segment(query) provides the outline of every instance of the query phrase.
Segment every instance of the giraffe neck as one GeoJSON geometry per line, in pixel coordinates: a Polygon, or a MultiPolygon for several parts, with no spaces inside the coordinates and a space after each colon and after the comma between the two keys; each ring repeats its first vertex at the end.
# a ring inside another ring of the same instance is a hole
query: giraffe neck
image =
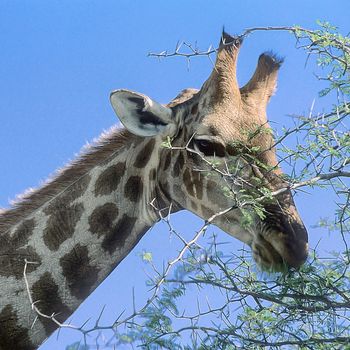
{"type": "MultiPolygon", "coordinates": [[[[78,160],[43,189],[48,199],[43,203],[36,199],[37,192],[33,193],[16,208],[0,214],[0,232],[2,243],[0,249],[0,349],[36,349],[57,327],[53,321],[40,317],[36,319],[36,313],[32,311],[23,273],[26,260],[32,263],[27,265],[26,276],[32,298],[39,310],[46,315],[57,314],[56,319],[63,323],[87,296],[96,288],[133,248],[148,229],[157,219],[157,214],[148,203],[162,191],[156,190],[155,181],[157,175],[154,164],[158,152],[153,152],[156,139],[142,140],[128,134],[121,143],[115,133],[96,147],[94,151],[78,160]],[[75,178],[69,184],[65,178],[68,172],[82,166],[81,162],[85,162],[85,169],[76,169],[75,178]],[[17,223],[11,223],[15,218],[21,218],[17,223]],[[118,140],[117,144],[111,145],[114,139],[118,140]]],[[[163,195],[162,206],[166,200],[163,195]]]]}

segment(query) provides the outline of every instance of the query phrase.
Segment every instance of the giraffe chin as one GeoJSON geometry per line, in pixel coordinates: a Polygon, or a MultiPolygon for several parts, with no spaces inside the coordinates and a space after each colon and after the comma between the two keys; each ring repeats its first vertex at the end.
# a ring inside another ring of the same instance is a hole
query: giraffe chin
{"type": "Polygon", "coordinates": [[[265,271],[274,272],[284,272],[288,271],[288,265],[285,263],[283,258],[271,244],[261,236],[260,236],[252,241],[251,247],[254,259],[261,269],[265,271]]]}
{"type": "Polygon", "coordinates": [[[264,271],[275,272],[286,272],[292,269],[298,269],[306,261],[308,254],[308,243],[303,241],[295,242],[292,244],[284,234],[280,232],[271,232],[267,237],[260,234],[255,238],[251,244],[254,259],[257,263],[264,271]]]}

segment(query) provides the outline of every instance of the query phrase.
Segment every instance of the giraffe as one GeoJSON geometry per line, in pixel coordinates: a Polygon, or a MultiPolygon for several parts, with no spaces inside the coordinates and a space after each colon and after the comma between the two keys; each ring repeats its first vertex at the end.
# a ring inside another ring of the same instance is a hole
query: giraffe
{"type": "Polygon", "coordinates": [[[294,204],[292,195],[278,165],[274,143],[266,117],[266,106],[275,88],[278,70],[282,62],[274,55],[266,53],[260,55],[254,75],[245,86],[239,88],[236,77],[236,63],[242,39],[223,32],[212,73],[200,89],[185,89],[167,105],[160,104],[145,95],[127,90],[114,90],[110,96],[112,106],[126,129],[113,128],[75,160],[40,188],[27,193],[11,208],[0,212],[0,231],[2,243],[0,247],[0,350],[8,349],[29,350],[36,349],[58,327],[53,321],[37,315],[31,308],[28,292],[39,311],[46,315],[55,314],[60,323],[65,321],[84,300],[109,274],[134,247],[151,226],[159,220],[159,210],[170,207],[172,212],[186,209],[205,219],[222,210],[232,208],[216,218],[214,224],[251,247],[256,262],[264,268],[278,270],[282,267],[298,268],[307,258],[308,244],[307,232],[294,204]],[[251,211],[252,224],[247,226],[241,224],[243,212],[239,205],[241,189],[255,191],[262,185],[277,193],[273,200],[264,204],[265,218],[251,211]],[[228,179],[220,175],[220,171],[208,174],[211,166],[207,159],[217,161],[219,168],[233,165],[237,172],[228,179]],[[228,185],[236,197],[229,196],[221,189],[228,185]],[[164,140],[171,140],[172,148],[164,147],[164,140]]]}

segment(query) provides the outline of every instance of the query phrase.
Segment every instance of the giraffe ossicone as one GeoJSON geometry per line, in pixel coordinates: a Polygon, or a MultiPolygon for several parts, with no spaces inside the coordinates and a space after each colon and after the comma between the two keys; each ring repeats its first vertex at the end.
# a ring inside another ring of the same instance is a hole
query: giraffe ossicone
{"type": "Polygon", "coordinates": [[[32,309],[25,281],[36,307],[45,315],[55,314],[58,321],[64,322],[87,296],[95,289],[134,247],[148,229],[159,220],[159,209],[170,208],[174,212],[185,208],[205,219],[229,208],[224,214],[216,217],[214,224],[251,247],[255,259],[259,265],[272,270],[280,270],[286,267],[298,268],[307,258],[307,232],[293,202],[293,197],[278,165],[273,138],[266,118],[266,106],[275,88],[281,60],[270,54],[261,54],[254,74],[247,84],[240,89],[236,76],[236,63],[242,40],[223,33],[212,73],[200,90],[185,89],[165,107],[142,94],[126,90],[118,90],[111,93],[111,103],[126,129],[119,130],[114,128],[42,187],[27,194],[10,209],[0,212],[0,231],[2,242],[0,249],[0,350],[7,349],[29,350],[37,348],[58,326],[53,321],[39,315],[32,309]],[[252,208],[252,202],[246,200],[247,195],[258,200],[264,215],[257,215],[252,208]],[[250,216],[250,225],[241,225],[247,211],[250,216]],[[263,194],[268,190],[276,195],[265,201],[263,194]],[[169,139],[172,147],[164,147],[164,141],[169,139]],[[26,279],[22,276],[26,265],[26,279]],[[216,161],[214,170],[211,161],[216,161]]]}

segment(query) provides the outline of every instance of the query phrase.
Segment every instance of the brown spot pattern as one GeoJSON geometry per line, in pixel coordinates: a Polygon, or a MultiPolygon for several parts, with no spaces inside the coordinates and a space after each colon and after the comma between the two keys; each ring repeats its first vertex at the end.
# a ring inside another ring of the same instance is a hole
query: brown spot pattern
{"type": "Polygon", "coordinates": [[[193,201],[191,200],[190,204],[192,209],[195,211],[199,210],[198,209],[198,208],[197,204],[193,201]]]}
{"type": "Polygon", "coordinates": [[[174,168],[173,173],[175,177],[178,177],[180,173],[183,168],[184,164],[184,157],[182,152],[180,152],[174,165],[174,168]]]}
{"type": "Polygon", "coordinates": [[[201,211],[203,215],[204,220],[205,219],[209,219],[213,214],[214,216],[214,212],[210,209],[203,205],[201,205],[201,211]]]}
{"type": "Polygon", "coordinates": [[[200,122],[203,118],[203,114],[201,114],[200,112],[196,114],[195,118],[195,122],[200,122]]]}
{"type": "Polygon", "coordinates": [[[92,286],[96,283],[98,275],[98,269],[90,264],[90,260],[88,255],[88,251],[87,247],[77,244],[70,252],[63,256],[60,260],[60,264],[62,268],[63,273],[66,278],[68,285],[72,295],[81,300],[85,299],[90,293],[92,286]]]}
{"type": "Polygon", "coordinates": [[[191,109],[191,114],[194,115],[198,112],[198,103],[197,103],[193,105],[191,109]]]}
{"type": "Polygon", "coordinates": [[[123,247],[127,238],[131,232],[135,224],[137,219],[134,217],[129,217],[128,215],[124,214],[122,218],[118,221],[113,231],[109,232],[106,236],[102,243],[102,248],[107,251],[111,254],[119,247],[123,247]]]}
{"type": "Polygon", "coordinates": [[[125,162],[119,162],[103,171],[99,178],[97,180],[95,186],[95,191],[94,191],[96,196],[109,194],[116,190],[117,190],[119,184],[121,179],[124,175],[125,171],[125,162]]]}
{"type": "Polygon", "coordinates": [[[2,245],[0,249],[0,275],[8,277],[12,276],[19,280],[23,278],[23,274],[25,263],[25,259],[31,262],[35,262],[35,264],[29,264],[27,267],[27,274],[33,271],[39,267],[41,263],[41,259],[32,246],[17,248],[9,252],[8,247],[2,245]]]}
{"type": "Polygon", "coordinates": [[[142,195],[143,189],[143,184],[141,178],[138,176],[131,176],[126,183],[124,193],[126,198],[133,202],[138,202],[142,195]]]}
{"type": "Polygon", "coordinates": [[[34,219],[24,220],[12,235],[5,234],[1,237],[2,241],[0,247],[0,275],[8,277],[9,276],[13,276],[17,279],[22,279],[25,262],[25,259],[32,262],[37,262],[38,264],[29,264],[27,271],[29,273],[37,269],[41,262],[39,255],[35,251],[33,247],[29,246],[24,247],[27,243],[28,239],[33,232],[35,225],[34,219]]]}
{"type": "Polygon", "coordinates": [[[172,199],[176,199],[176,203],[177,202],[183,206],[186,206],[186,199],[187,199],[185,194],[180,185],[174,184],[173,186],[173,190],[174,198],[172,199]]]}
{"type": "Polygon", "coordinates": [[[137,156],[135,161],[134,166],[137,168],[142,168],[146,166],[150,159],[155,145],[155,139],[151,139],[144,147],[137,156]]]}
{"type": "Polygon", "coordinates": [[[157,171],[156,169],[152,169],[149,174],[149,178],[151,181],[155,181],[157,176],[157,171]]]}
{"type": "Polygon", "coordinates": [[[113,221],[117,218],[118,214],[118,209],[116,205],[112,203],[107,203],[100,206],[95,209],[91,215],[89,219],[89,231],[100,236],[109,232],[113,229],[113,221]]]}
{"type": "Polygon", "coordinates": [[[187,189],[188,194],[194,197],[194,188],[193,184],[191,180],[191,174],[189,170],[187,169],[186,168],[183,174],[183,181],[185,185],[186,191],[187,189]]]}
{"type": "MultiPolygon", "coordinates": [[[[38,281],[33,284],[32,289],[32,293],[33,301],[39,301],[35,304],[43,314],[50,315],[55,313],[55,318],[61,322],[63,322],[69,317],[72,312],[63,302],[59,295],[59,290],[57,285],[50,274],[46,271],[38,281]]],[[[41,317],[41,320],[44,327],[47,335],[50,335],[58,326],[51,320],[41,317]]]]}
{"type": "Polygon", "coordinates": [[[199,171],[192,171],[190,172],[187,168],[184,172],[183,177],[183,181],[185,185],[185,187],[187,191],[191,196],[195,197],[200,200],[202,199],[203,195],[203,186],[202,179],[201,175],[199,171]]]}
{"type": "Polygon", "coordinates": [[[59,248],[62,243],[73,235],[75,230],[75,227],[79,220],[83,212],[84,208],[82,203],[78,203],[70,206],[61,205],[55,208],[55,210],[49,218],[43,235],[44,241],[46,245],[50,250],[55,251],[59,248]]]}
{"type": "Polygon", "coordinates": [[[217,183],[216,182],[212,180],[208,180],[207,183],[207,188],[213,190],[217,187],[217,183]]]}
{"type": "Polygon", "coordinates": [[[163,169],[165,171],[169,168],[171,161],[171,159],[172,155],[170,149],[167,153],[166,157],[165,158],[163,169]]]}
{"type": "Polygon", "coordinates": [[[11,305],[6,305],[0,313],[0,350],[8,350],[12,349],[21,350],[33,350],[37,348],[31,343],[29,336],[28,330],[22,327],[18,323],[18,318],[11,305]]]}
{"type": "Polygon", "coordinates": [[[203,196],[203,186],[202,182],[201,173],[198,171],[192,171],[192,180],[196,190],[196,197],[201,200],[203,196]]]}
{"type": "Polygon", "coordinates": [[[161,210],[169,207],[169,204],[170,202],[168,198],[170,197],[168,193],[168,186],[166,182],[165,184],[160,182],[159,183],[157,187],[156,185],[155,192],[155,198],[156,200],[155,205],[158,210],[161,210]]]}

